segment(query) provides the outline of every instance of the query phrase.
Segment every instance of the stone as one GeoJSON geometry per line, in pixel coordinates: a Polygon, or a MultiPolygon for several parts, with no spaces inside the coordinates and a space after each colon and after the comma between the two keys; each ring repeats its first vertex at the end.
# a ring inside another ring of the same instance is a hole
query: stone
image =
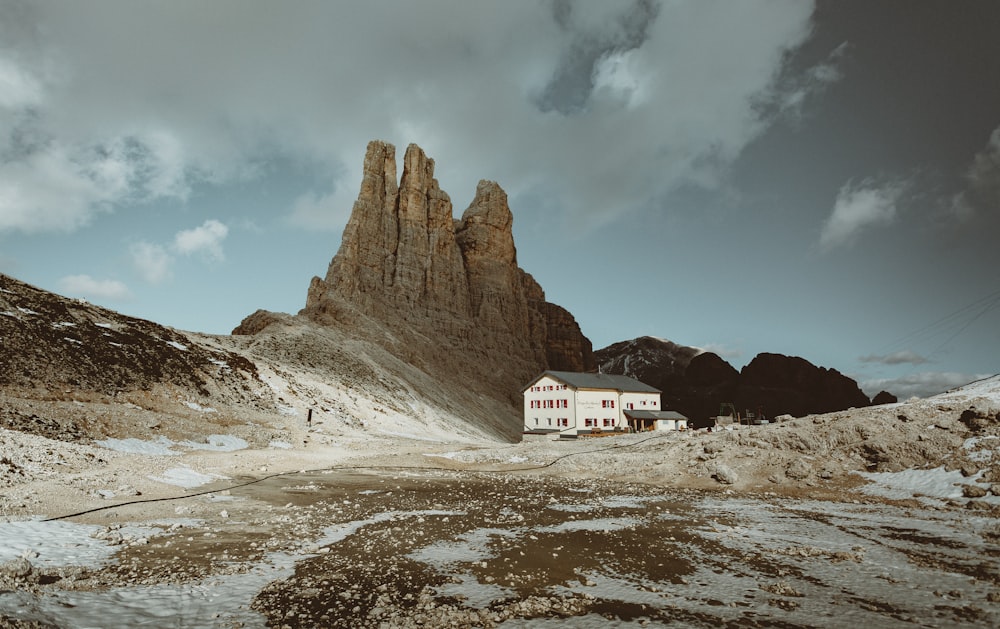
{"type": "Polygon", "coordinates": [[[0,576],[6,577],[15,580],[24,579],[30,576],[33,571],[33,566],[25,557],[18,557],[0,565],[0,576]]]}
{"type": "Polygon", "coordinates": [[[720,464],[716,466],[713,476],[717,481],[723,484],[733,484],[737,482],[738,478],[738,474],[731,468],[728,465],[720,464]]]}
{"type": "Polygon", "coordinates": [[[978,498],[986,496],[988,492],[986,488],[974,485],[967,484],[963,484],[962,489],[963,497],[972,498],[978,498]]]}
{"type": "Polygon", "coordinates": [[[786,476],[795,480],[801,480],[806,478],[812,474],[812,466],[805,460],[801,458],[797,458],[789,464],[785,471],[786,476]]]}

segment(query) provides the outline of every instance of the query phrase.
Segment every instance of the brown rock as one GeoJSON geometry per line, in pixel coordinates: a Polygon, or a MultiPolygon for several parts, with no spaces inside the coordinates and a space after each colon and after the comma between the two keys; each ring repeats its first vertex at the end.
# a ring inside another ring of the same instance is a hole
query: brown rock
{"type": "MultiPolygon", "coordinates": [[[[395,151],[391,144],[375,141],[367,146],[361,189],[338,249],[324,279],[313,278],[302,315],[322,325],[351,327],[426,372],[511,405],[511,431],[520,430],[520,388],[534,375],[547,368],[578,371],[595,369],[591,344],[568,311],[545,301],[541,287],[518,266],[512,231],[513,216],[505,193],[495,181],[480,181],[475,197],[460,220],[453,220],[451,200],[434,179],[434,163],[418,146],[410,145],[406,152],[400,184],[395,184],[395,151]],[[383,325],[387,331],[384,335],[372,329],[383,325]]],[[[239,328],[247,331],[271,324],[265,316],[255,314],[239,328]]]]}

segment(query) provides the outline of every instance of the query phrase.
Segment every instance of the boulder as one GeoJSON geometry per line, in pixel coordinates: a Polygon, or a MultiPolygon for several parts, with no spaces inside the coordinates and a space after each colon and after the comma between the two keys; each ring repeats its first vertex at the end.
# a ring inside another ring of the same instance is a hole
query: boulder
{"type": "Polygon", "coordinates": [[[731,468],[728,465],[720,464],[716,466],[713,476],[717,481],[723,484],[733,484],[737,482],[738,478],[738,474],[731,468]]]}

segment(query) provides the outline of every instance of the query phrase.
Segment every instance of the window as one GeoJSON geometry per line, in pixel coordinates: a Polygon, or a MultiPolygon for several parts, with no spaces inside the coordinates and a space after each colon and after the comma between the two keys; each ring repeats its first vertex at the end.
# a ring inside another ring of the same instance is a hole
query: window
{"type": "Polygon", "coordinates": [[[586,418],[585,421],[585,427],[589,427],[596,426],[596,420],[592,418],[586,418]]]}
{"type": "Polygon", "coordinates": [[[614,425],[614,420],[609,418],[604,418],[603,423],[604,427],[609,427],[614,425]]]}
{"type": "Polygon", "coordinates": [[[568,427],[568,418],[560,418],[559,421],[561,426],[566,427],[568,427]]]}

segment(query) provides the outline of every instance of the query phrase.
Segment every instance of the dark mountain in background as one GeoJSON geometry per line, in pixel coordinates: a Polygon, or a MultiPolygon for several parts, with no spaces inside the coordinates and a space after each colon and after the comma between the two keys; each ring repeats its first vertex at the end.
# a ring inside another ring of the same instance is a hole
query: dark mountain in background
{"type": "Polygon", "coordinates": [[[628,375],[662,390],[662,407],[675,410],[689,417],[697,425],[705,425],[711,417],[718,415],[723,404],[732,404],[744,417],[748,411],[770,417],[785,414],[796,416],[829,412],[870,405],[870,401],[853,380],[832,369],[818,367],[802,358],[766,353],[759,354],[739,372],[716,354],[651,337],[642,337],[634,340],[617,343],[595,352],[600,368],[607,373],[628,375]]]}
{"type": "Polygon", "coordinates": [[[888,404],[893,404],[898,402],[898,397],[886,391],[882,390],[872,398],[872,406],[888,404]]]}

